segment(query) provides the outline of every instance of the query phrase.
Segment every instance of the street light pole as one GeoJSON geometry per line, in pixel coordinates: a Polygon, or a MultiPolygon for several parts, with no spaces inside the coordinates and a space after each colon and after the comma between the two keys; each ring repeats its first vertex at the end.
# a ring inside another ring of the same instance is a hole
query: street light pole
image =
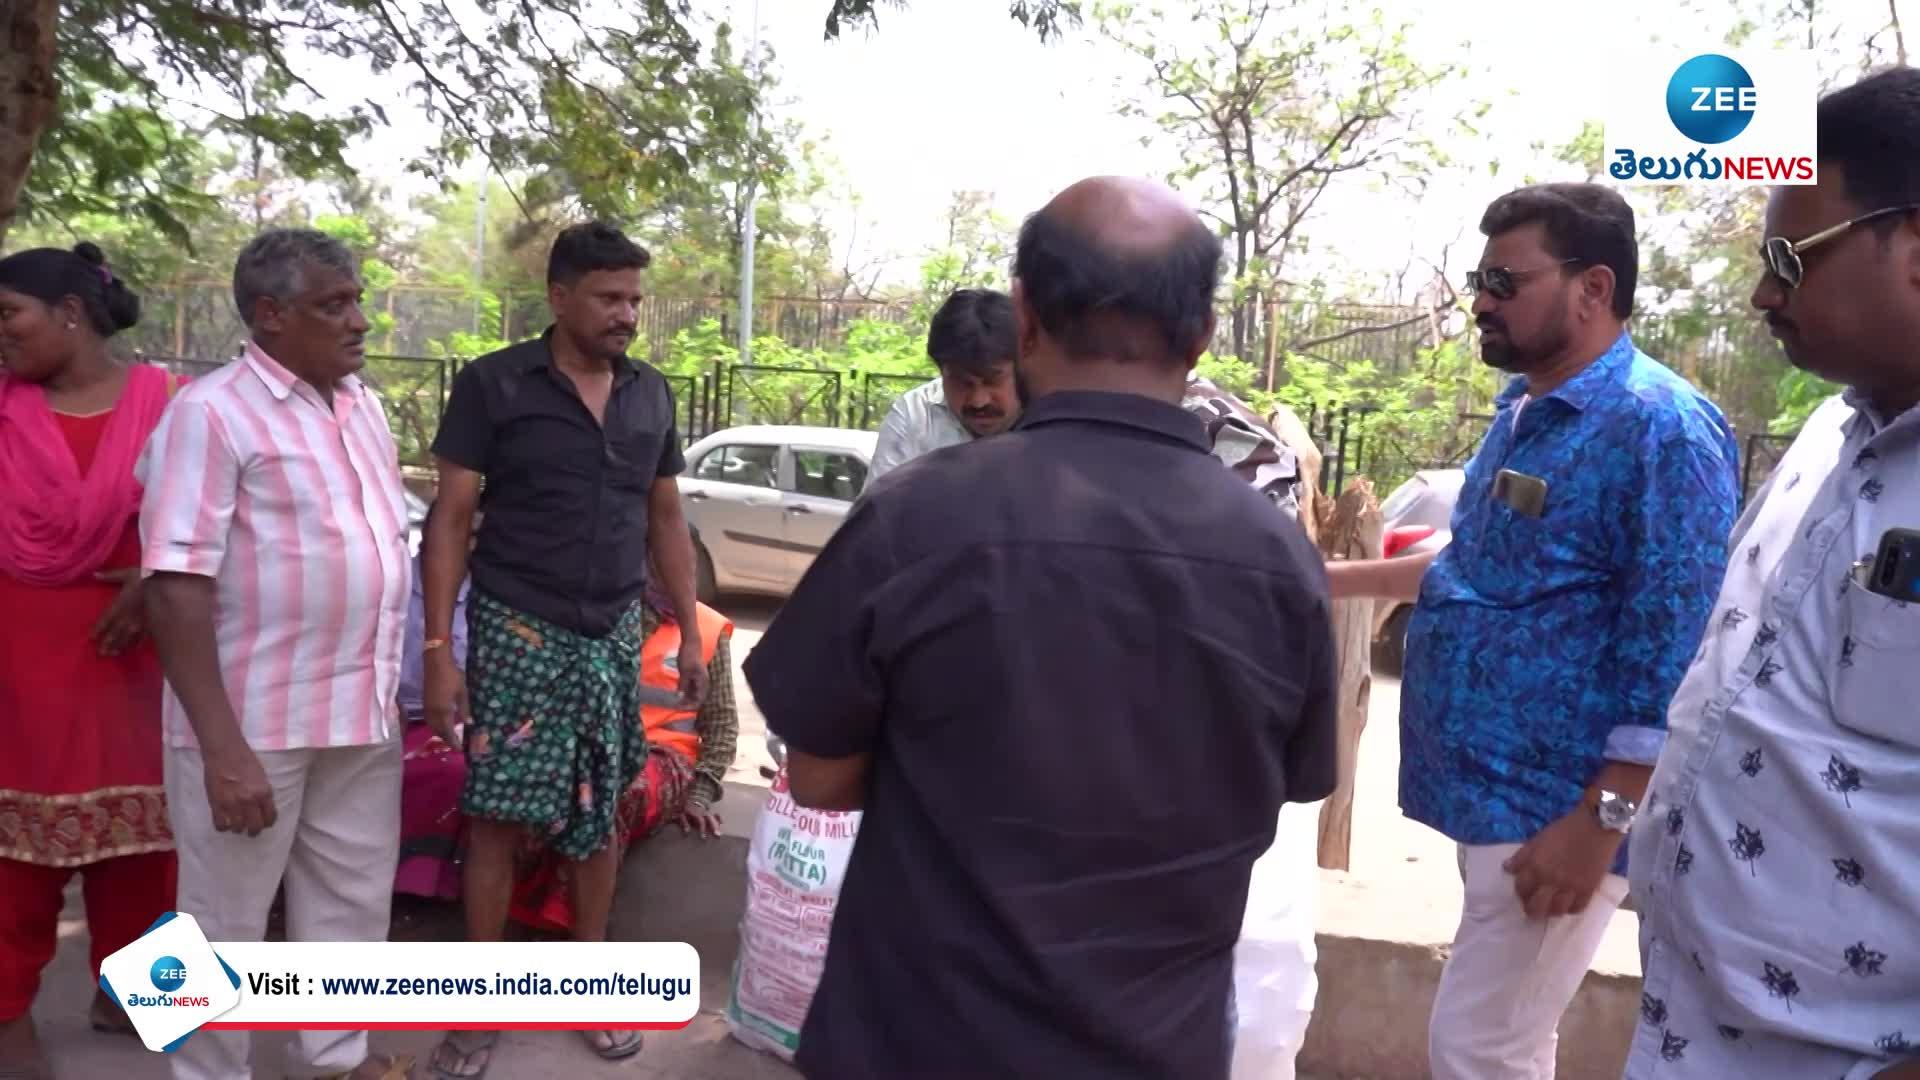
{"type": "Polygon", "coordinates": [[[756,225],[757,178],[753,148],[758,139],[760,119],[757,78],[758,74],[759,0],[753,0],[747,59],[751,89],[754,95],[750,106],[748,152],[748,171],[745,181],[743,226],[741,244],[741,270],[739,312],[739,361],[743,364],[751,363],[754,299],[754,257],[756,225]]]}
{"type": "Polygon", "coordinates": [[[477,336],[484,336],[481,326],[483,304],[484,270],[488,192],[490,184],[490,168],[483,157],[477,195],[475,219],[475,252],[473,268],[473,333],[477,336]]]}

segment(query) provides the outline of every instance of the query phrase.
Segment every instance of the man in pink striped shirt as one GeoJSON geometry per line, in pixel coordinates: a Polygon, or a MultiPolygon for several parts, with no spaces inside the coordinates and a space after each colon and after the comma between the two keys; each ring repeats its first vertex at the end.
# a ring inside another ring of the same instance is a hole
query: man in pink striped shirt
{"type": "MultiPolygon", "coordinates": [[[[138,470],[146,488],[141,525],[150,619],[169,687],[163,705],[166,789],[180,861],[178,903],[213,941],[262,941],[275,891],[285,881],[290,941],[385,941],[398,847],[401,761],[397,693],[411,570],[398,457],[379,401],[359,377],[367,328],[356,261],[342,245],[317,231],[275,229],[252,240],[236,261],[233,294],[252,335],[241,357],[179,392],[152,438],[138,470]]],[[[307,1031],[290,1051],[290,1071],[369,1079],[385,1076],[392,1063],[368,1058],[366,1032],[307,1031]]],[[[252,1075],[246,1032],[201,1031],[171,1057],[175,1080],[242,1080],[252,1075]]]]}

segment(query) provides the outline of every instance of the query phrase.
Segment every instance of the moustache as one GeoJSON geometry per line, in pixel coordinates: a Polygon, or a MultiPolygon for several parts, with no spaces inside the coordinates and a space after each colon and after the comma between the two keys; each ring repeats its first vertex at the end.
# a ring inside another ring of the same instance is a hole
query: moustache
{"type": "Polygon", "coordinates": [[[1766,325],[1772,332],[1777,333],[1796,330],[1797,328],[1790,319],[1778,315],[1770,314],[1765,318],[1766,325]]]}
{"type": "Polygon", "coordinates": [[[998,418],[1004,415],[1004,411],[997,407],[980,407],[962,410],[965,417],[982,419],[993,418],[998,418]]]}
{"type": "Polygon", "coordinates": [[[1475,320],[1477,328],[1483,332],[1490,331],[1488,330],[1505,333],[1506,328],[1501,320],[1491,316],[1483,316],[1475,320]]]}

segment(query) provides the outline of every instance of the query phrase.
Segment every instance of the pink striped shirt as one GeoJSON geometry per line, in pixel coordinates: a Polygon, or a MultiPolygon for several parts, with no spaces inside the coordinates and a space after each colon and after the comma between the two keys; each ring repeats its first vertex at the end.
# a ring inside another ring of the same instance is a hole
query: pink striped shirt
{"type": "MultiPolygon", "coordinates": [[[[216,639],[225,687],[249,746],[263,750],[365,745],[391,740],[398,732],[397,691],[411,576],[405,502],[394,444],[377,396],[352,376],[338,385],[330,411],[318,393],[250,343],[240,359],[181,388],[149,442],[137,471],[146,489],[140,520],[144,570],[213,577],[217,592],[216,639]]],[[[170,746],[197,745],[185,711],[170,686],[163,703],[163,723],[170,746]]]]}

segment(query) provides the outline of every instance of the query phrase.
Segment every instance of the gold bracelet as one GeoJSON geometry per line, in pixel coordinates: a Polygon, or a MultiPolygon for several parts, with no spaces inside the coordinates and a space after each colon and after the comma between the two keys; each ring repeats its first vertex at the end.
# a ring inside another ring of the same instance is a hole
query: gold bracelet
{"type": "Polygon", "coordinates": [[[423,645],[423,653],[430,652],[438,648],[449,646],[449,639],[440,638],[426,640],[423,645]]]}

